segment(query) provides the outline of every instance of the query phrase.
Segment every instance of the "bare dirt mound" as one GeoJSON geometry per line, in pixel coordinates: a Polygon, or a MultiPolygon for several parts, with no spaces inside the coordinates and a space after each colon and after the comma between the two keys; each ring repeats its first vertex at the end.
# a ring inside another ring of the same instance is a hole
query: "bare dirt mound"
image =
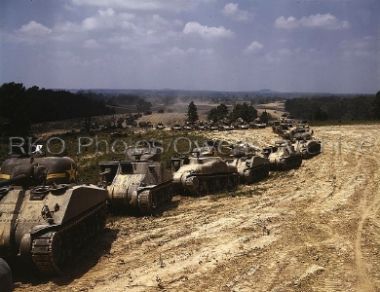
{"type": "MultiPolygon", "coordinates": [[[[104,250],[104,254],[84,272],[78,273],[82,263],[73,264],[72,275],[63,280],[59,278],[43,283],[17,283],[16,291],[156,291],[164,289],[175,291],[380,291],[380,212],[379,172],[380,151],[375,139],[380,136],[380,126],[367,126],[340,126],[315,128],[315,133],[324,143],[324,153],[313,159],[304,161],[301,168],[289,172],[272,174],[268,180],[251,186],[240,187],[238,192],[200,198],[175,198],[179,203],[178,207],[166,211],[159,217],[144,218],[114,217],[109,220],[108,230],[92,249],[104,250]],[[103,246],[111,232],[115,234],[109,250],[103,246]]],[[[230,140],[247,140],[261,146],[276,139],[269,128],[264,130],[234,131],[230,133],[212,133],[214,137],[226,138],[230,140]]]]}

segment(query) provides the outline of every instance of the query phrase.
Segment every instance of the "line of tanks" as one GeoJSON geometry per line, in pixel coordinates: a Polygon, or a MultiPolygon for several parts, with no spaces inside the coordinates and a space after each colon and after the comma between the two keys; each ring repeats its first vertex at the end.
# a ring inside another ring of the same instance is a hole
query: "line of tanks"
{"type": "Polygon", "coordinates": [[[271,170],[285,170],[300,167],[303,158],[319,154],[321,150],[321,142],[305,134],[299,129],[306,129],[305,125],[296,124],[288,125],[287,129],[281,125],[273,125],[273,130],[286,139],[263,148],[246,143],[227,144],[216,141],[208,141],[201,147],[193,149],[191,155],[172,157],[169,168],[161,161],[162,147],[157,141],[151,141],[145,145],[128,149],[125,161],[100,162],[100,181],[98,186],[78,183],[76,163],[69,157],[15,158],[8,159],[1,165],[0,174],[0,257],[23,264],[31,264],[44,275],[61,274],[93,236],[104,230],[107,210],[127,210],[135,214],[148,215],[169,204],[175,194],[193,195],[197,196],[225,191],[233,192],[241,184],[250,184],[268,177],[271,170]],[[226,153],[226,149],[228,154],[221,157],[216,153],[226,153]]]}
{"type": "MultiPolygon", "coordinates": [[[[200,122],[193,124],[187,123],[183,125],[179,124],[174,124],[170,129],[173,131],[190,131],[194,130],[203,131],[223,131],[242,130],[246,130],[251,128],[254,129],[263,129],[267,127],[267,124],[259,121],[255,121],[250,123],[248,123],[243,120],[232,123],[226,121],[217,123],[209,122],[211,123],[205,122],[200,122]]],[[[164,124],[160,122],[154,127],[158,130],[162,130],[166,128],[164,124]]]]}

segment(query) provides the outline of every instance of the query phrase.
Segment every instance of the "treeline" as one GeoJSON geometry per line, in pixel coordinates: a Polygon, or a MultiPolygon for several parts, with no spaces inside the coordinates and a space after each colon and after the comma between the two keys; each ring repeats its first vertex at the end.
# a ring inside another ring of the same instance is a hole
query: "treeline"
{"type": "Polygon", "coordinates": [[[96,99],[91,97],[91,94],[79,93],[72,93],[67,91],[42,89],[36,86],[26,88],[22,83],[4,83],[0,88],[0,120],[4,126],[6,122],[6,129],[11,135],[22,134],[26,134],[29,130],[31,123],[37,123],[94,116],[99,115],[111,114],[114,112],[105,106],[104,100],[96,99]]]}
{"type": "Polygon", "coordinates": [[[301,98],[290,99],[286,101],[285,108],[291,115],[297,118],[315,121],[326,121],[330,120],[341,121],[371,120],[380,119],[380,92],[378,92],[376,96],[367,95],[352,97],[339,97],[335,96],[327,97],[301,98]]]}
{"type": "Polygon", "coordinates": [[[253,106],[247,103],[237,104],[235,105],[231,113],[226,105],[222,103],[216,107],[210,110],[208,114],[208,120],[215,122],[222,121],[222,120],[226,121],[233,122],[240,118],[246,122],[251,122],[255,120],[258,116],[257,111],[253,106]]]}

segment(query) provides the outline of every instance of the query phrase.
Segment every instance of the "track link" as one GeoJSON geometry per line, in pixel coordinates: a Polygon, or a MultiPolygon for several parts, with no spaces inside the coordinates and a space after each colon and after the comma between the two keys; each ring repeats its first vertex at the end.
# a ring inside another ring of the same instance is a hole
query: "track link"
{"type": "Polygon", "coordinates": [[[45,233],[40,234],[35,238],[33,239],[31,252],[32,256],[32,261],[40,272],[45,275],[51,275],[62,274],[64,268],[67,263],[70,262],[83,246],[87,243],[89,239],[95,235],[105,227],[106,211],[106,204],[102,204],[89,212],[84,216],[62,227],[62,228],[58,226],[56,230],[50,230],[45,233]]]}

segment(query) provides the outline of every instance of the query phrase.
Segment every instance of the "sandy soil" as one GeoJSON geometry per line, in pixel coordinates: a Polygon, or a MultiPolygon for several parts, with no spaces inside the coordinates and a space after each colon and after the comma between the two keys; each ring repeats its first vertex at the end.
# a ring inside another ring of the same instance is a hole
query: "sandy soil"
{"type": "MultiPolygon", "coordinates": [[[[305,161],[300,169],[282,173],[275,173],[267,180],[251,186],[243,186],[234,194],[223,194],[198,198],[177,198],[173,205],[160,216],[147,218],[112,217],[103,235],[88,248],[81,259],[74,263],[69,276],[44,282],[33,279],[24,279],[17,283],[16,291],[256,291],[380,291],[380,214],[379,169],[380,153],[375,139],[380,136],[380,126],[340,126],[315,128],[315,133],[324,143],[324,153],[318,157],[305,161]]],[[[231,140],[246,140],[262,145],[276,139],[269,128],[264,130],[234,131],[230,133],[215,133],[212,135],[231,140]]]]}
{"type": "Polygon", "coordinates": [[[155,127],[159,122],[163,123],[166,127],[170,127],[174,125],[175,124],[179,124],[183,125],[186,119],[186,114],[184,113],[154,113],[154,114],[141,117],[138,121],[139,122],[151,122],[155,127]]]}

